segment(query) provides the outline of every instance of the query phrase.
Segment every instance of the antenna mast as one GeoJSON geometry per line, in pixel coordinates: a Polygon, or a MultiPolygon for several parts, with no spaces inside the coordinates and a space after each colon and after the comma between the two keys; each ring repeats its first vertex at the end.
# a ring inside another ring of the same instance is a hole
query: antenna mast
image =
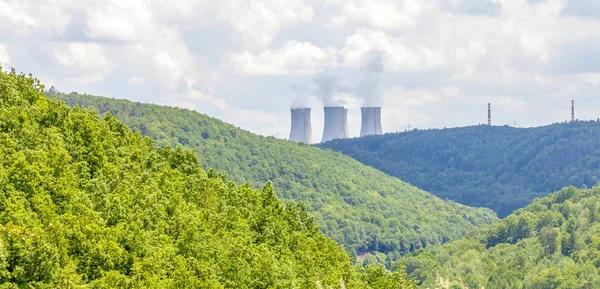
{"type": "Polygon", "coordinates": [[[488,103],[488,125],[491,126],[491,105],[492,104],[488,103]]]}

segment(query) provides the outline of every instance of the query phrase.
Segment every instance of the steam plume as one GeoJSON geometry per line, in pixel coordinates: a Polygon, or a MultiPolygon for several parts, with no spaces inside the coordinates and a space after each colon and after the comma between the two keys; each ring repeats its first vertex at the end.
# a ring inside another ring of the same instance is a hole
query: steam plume
{"type": "Polygon", "coordinates": [[[384,62],[383,58],[384,52],[376,50],[369,53],[367,63],[362,68],[364,74],[356,89],[355,93],[361,100],[363,106],[382,106],[383,102],[383,98],[379,86],[379,80],[384,68],[384,62]]]}
{"type": "Polygon", "coordinates": [[[342,95],[352,91],[347,87],[340,85],[337,76],[329,74],[322,73],[314,76],[313,78],[313,82],[315,86],[315,95],[323,102],[324,106],[341,106],[345,105],[346,101],[342,95]]]}
{"type": "Polygon", "coordinates": [[[300,85],[296,84],[292,84],[288,86],[293,93],[293,97],[291,103],[291,107],[292,109],[299,108],[304,108],[309,107],[309,104],[308,97],[310,94],[310,90],[305,86],[300,85]]]}

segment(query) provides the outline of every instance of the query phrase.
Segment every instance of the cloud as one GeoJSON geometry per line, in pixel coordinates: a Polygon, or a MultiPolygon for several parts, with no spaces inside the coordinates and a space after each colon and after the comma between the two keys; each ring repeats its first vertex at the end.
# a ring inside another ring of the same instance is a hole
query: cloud
{"type": "Polygon", "coordinates": [[[332,104],[345,104],[349,109],[350,132],[359,132],[361,98],[382,99],[385,131],[404,130],[408,122],[421,128],[467,125],[486,121],[486,103],[493,102],[495,123],[511,123],[514,119],[522,125],[537,125],[564,119],[564,105],[572,98],[592,116],[596,106],[600,116],[600,85],[596,74],[600,73],[600,24],[596,1],[554,0],[377,0],[282,0],[224,1],[106,0],[93,2],[70,0],[0,0],[0,61],[27,73],[31,72],[44,82],[64,91],[75,91],[192,108],[266,135],[285,132],[288,128],[290,102],[314,108],[313,131],[317,137],[321,128],[323,99],[332,104]],[[368,70],[373,51],[381,52],[375,70],[368,70]],[[260,121],[250,120],[259,113],[270,116],[260,121]]]}
{"type": "Polygon", "coordinates": [[[402,87],[394,87],[386,92],[385,96],[386,103],[390,102],[389,103],[394,106],[402,106],[411,108],[433,104],[438,103],[442,100],[438,95],[425,90],[408,90],[402,87]]]}
{"type": "Polygon", "coordinates": [[[128,82],[131,84],[135,85],[142,84],[146,83],[146,79],[140,77],[136,77],[134,76],[130,78],[129,78],[128,82]]]}
{"type": "Polygon", "coordinates": [[[61,33],[70,20],[70,16],[68,10],[70,6],[70,1],[66,1],[57,5],[51,1],[19,0],[2,0],[0,3],[0,32],[2,32],[4,37],[23,37],[31,35],[56,35],[61,33]]]}
{"type": "Polygon", "coordinates": [[[337,53],[335,49],[331,47],[321,48],[307,42],[300,42],[292,40],[284,43],[282,47],[277,49],[263,51],[257,54],[246,52],[234,54],[230,56],[231,65],[239,72],[245,74],[272,75],[297,74],[312,74],[337,65],[337,53]]]}
{"type": "Polygon", "coordinates": [[[5,46],[0,44],[0,64],[6,67],[6,64],[10,63],[10,57],[8,51],[8,50],[5,46]]]}
{"type": "Polygon", "coordinates": [[[547,85],[549,82],[549,80],[541,75],[537,74],[535,77],[535,81],[541,85],[547,85]]]}
{"type": "Polygon", "coordinates": [[[21,5],[19,5],[15,2],[8,3],[4,1],[0,1],[0,20],[3,25],[0,27],[7,27],[19,25],[33,27],[37,26],[38,21],[33,18],[26,13],[21,5]]]}
{"type": "Polygon", "coordinates": [[[322,101],[324,106],[344,106],[347,101],[345,97],[348,92],[349,88],[341,86],[339,79],[337,75],[325,73],[320,73],[320,74],[313,76],[314,92],[318,99],[322,101]]]}
{"type": "Polygon", "coordinates": [[[141,1],[122,1],[111,0],[103,2],[94,9],[87,10],[85,35],[92,39],[113,41],[134,42],[151,30],[154,23],[152,13],[149,9],[148,5],[141,1]]]}
{"type": "Polygon", "coordinates": [[[528,107],[527,103],[523,101],[520,97],[508,96],[500,96],[496,97],[493,97],[491,103],[492,101],[492,106],[497,106],[495,105],[501,106],[504,110],[515,111],[526,111],[528,107]]]}
{"type": "Polygon", "coordinates": [[[384,69],[388,71],[413,70],[419,71],[437,68],[443,66],[446,60],[443,55],[423,45],[405,42],[403,39],[390,36],[381,31],[365,29],[359,29],[355,34],[347,38],[344,48],[340,52],[343,59],[344,66],[356,68],[361,67],[366,61],[372,51],[377,50],[383,51],[383,56],[384,69]]]}
{"type": "Polygon", "coordinates": [[[430,91],[419,89],[414,90],[405,88],[400,86],[396,86],[391,88],[384,93],[384,101],[386,105],[382,109],[382,125],[386,127],[386,131],[394,132],[395,131],[404,131],[410,123],[411,128],[418,127],[425,127],[435,122],[434,116],[429,113],[430,108],[427,106],[438,106],[441,102],[441,97],[435,93],[430,91]]]}
{"type": "Polygon", "coordinates": [[[287,133],[285,133],[289,128],[287,124],[289,121],[289,110],[285,110],[284,112],[269,112],[265,113],[264,111],[248,109],[239,109],[236,108],[225,111],[223,111],[221,117],[225,121],[231,123],[237,123],[244,124],[244,127],[260,134],[265,135],[276,136],[280,138],[287,138],[287,133]]]}
{"type": "Polygon", "coordinates": [[[402,0],[398,1],[386,0],[375,1],[361,0],[329,0],[326,3],[339,9],[339,13],[335,17],[331,18],[331,23],[338,26],[344,26],[356,24],[359,25],[367,25],[371,27],[385,29],[394,29],[414,27],[417,22],[417,18],[429,8],[428,1],[410,0],[402,0]]]}
{"type": "Polygon", "coordinates": [[[280,30],[284,28],[298,23],[307,22],[311,20],[314,14],[313,9],[305,1],[297,0],[262,0],[250,1],[224,0],[225,1],[212,2],[212,8],[217,10],[216,13],[218,21],[229,23],[233,29],[232,36],[246,48],[262,48],[269,44],[280,30]]]}
{"type": "MultiPolygon", "coordinates": [[[[455,9],[456,12],[470,15],[479,16],[499,16],[502,12],[502,3],[498,0],[461,0],[455,9]]],[[[452,3],[451,1],[446,3],[452,3]]]]}
{"type": "Polygon", "coordinates": [[[70,81],[80,82],[82,84],[88,84],[103,80],[104,76],[109,73],[113,66],[110,60],[108,59],[102,46],[94,43],[70,43],[55,47],[53,52],[55,63],[68,72],[70,81]]]}
{"type": "Polygon", "coordinates": [[[460,96],[461,91],[459,87],[455,86],[448,86],[442,88],[442,95],[449,97],[455,98],[460,96]]]}
{"type": "Polygon", "coordinates": [[[580,74],[578,75],[581,80],[585,83],[593,85],[600,85],[600,73],[587,73],[583,74],[580,74]]]}
{"type": "Polygon", "coordinates": [[[356,95],[361,99],[363,106],[383,106],[383,101],[380,89],[380,77],[384,69],[384,58],[385,54],[381,51],[372,51],[368,57],[366,63],[362,66],[363,76],[355,90],[356,95]]]}
{"type": "Polygon", "coordinates": [[[290,107],[293,108],[304,108],[309,107],[309,105],[308,98],[311,93],[310,89],[308,86],[296,84],[290,84],[289,87],[292,94],[292,98],[290,107]]]}
{"type": "Polygon", "coordinates": [[[566,5],[562,11],[562,15],[571,16],[581,16],[593,18],[600,18],[600,2],[593,0],[568,0],[566,5]]]}

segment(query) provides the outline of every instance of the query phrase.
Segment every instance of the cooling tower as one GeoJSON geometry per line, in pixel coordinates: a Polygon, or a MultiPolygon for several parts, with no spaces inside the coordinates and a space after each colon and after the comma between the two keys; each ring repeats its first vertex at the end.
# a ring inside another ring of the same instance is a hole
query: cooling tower
{"type": "Polygon", "coordinates": [[[362,107],[361,110],[362,117],[360,137],[371,135],[382,134],[381,117],[381,107],[362,107]]]}
{"type": "Polygon", "coordinates": [[[324,142],[336,139],[343,139],[348,137],[347,116],[347,110],[343,107],[324,107],[324,128],[323,133],[322,142],[324,142]]]}
{"type": "Polygon", "coordinates": [[[312,133],[310,116],[311,110],[310,108],[299,108],[297,109],[291,109],[291,125],[290,136],[289,140],[295,142],[299,142],[307,144],[312,144],[312,133]]]}

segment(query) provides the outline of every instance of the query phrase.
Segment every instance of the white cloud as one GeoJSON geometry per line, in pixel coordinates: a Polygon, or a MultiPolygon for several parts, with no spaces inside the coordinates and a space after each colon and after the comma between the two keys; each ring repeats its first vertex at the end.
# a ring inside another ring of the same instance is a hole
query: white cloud
{"type": "Polygon", "coordinates": [[[67,9],[72,5],[70,0],[59,3],[54,3],[54,1],[18,0],[0,0],[0,32],[7,33],[3,36],[13,35],[12,36],[22,37],[33,33],[37,34],[54,35],[60,34],[71,19],[67,9]]]}
{"type": "Polygon", "coordinates": [[[337,7],[340,11],[335,17],[331,18],[331,22],[335,25],[344,26],[352,24],[356,24],[360,25],[365,24],[374,28],[389,29],[407,28],[414,27],[417,21],[416,18],[427,10],[430,6],[428,1],[410,0],[382,0],[378,1],[360,0],[328,0],[326,4],[337,7]]]}
{"type": "Polygon", "coordinates": [[[6,64],[10,63],[10,57],[8,51],[8,50],[5,46],[0,44],[0,64],[6,67],[6,64]]]}
{"type": "Polygon", "coordinates": [[[393,87],[384,94],[384,100],[386,105],[397,106],[412,107],[410,108],[433,104],[440,103],[441,99],[438,95],[428,91],[424,90],[408,90],[402,87],[393,87]]]}
{"type": "Polygon", "coordinates": [[[397,86],[387,90],[384,94],[384,106],[382,110],[382,122],[386,131],[394,132],[395,131],[404,131],[410,123],[411,128],[419,127],[423,128],[431,125],[435,120],[434,115],[430,114],[431,106],[438,107],[441,103],[441,97],[437,94],[433,92],[421,89],[407,89],[403,87],[397,86]]]}
{"type": "Polygon", "coordinates": [[[438,68],[444,65],[446,61],[445,57],[441,54],[424,45],[416,43],[406,43],[403,39],[390,36],[381,31],[365,29],[359,29],[355,34],[347,38],[344,48],[340,52],[343,58],[343,62],[346,67],[360,67],[365,64],[366,59],[373,50],[383,51],[384,68],[389,71],[393,71],[412,70],[419,71],[438,68]]]}
{"type": "Polygon", "coordinates": [[[280,126],[285,122],[280,119],[276,113],[265,113],[264,111],[249,109],[243,109],[233,108],[223,113],[223,117],[225,121],[236,124],[239,124],[243,127],[250,128],[254,131],[256,131],[264,135],[270,135],[274,131],[281,131],[288,128],[280,126]],[[273,126],[278,126],[274,130],[273,126]]]}
{"type": "Polygon", "coordinates": [[[269,44],[281,29],[298,23],[307,22],[311,20],[314,14],[313,9],[301,0],[263,0],[249,1],[225,0],[224,1],[212,2],[212,8],[216,10],[218,21],[230,24],[234,29],[233,37],[247,48],[262,48],[269,44]]]}
{"type": "Polygon", "coordinates": [[[141,77],[137,77],[133,76],[128,81],[128,83],[135,85],[142,84],[146,83],[146,79],[141,77]]]}
{"type": "Polygon", "coordinates": [[[586,74],[581,74],[577,76],[585,83],[595,85],[600,85],[600,73],[584,73],[586,74]]]}
{"type": "Polygon", "coordinates": [[[0,20],[3,25],[1,27],[9,27],[13,25],[36,26],[38,22],[32,17],[27,14],[18,2],[7,2],[3,0],[0,3],[0,20]]]}
{"type": "Polygon", "coordinates": [[[442,94],[445,96],[455,98],[460,96],[461,91],[459,87],[455,86],[448,86],[442,88],[442,94]]]}
{"type": "Polygon", "coordinates": [[[54,55],[56,63],[70,75],[68,80],[79,82],[83,84],[88,84],[103,80],[104,76],[109,73],[113,65],[112,64],[105,54],[104,48],[100,45],[95,43],[68,43],[70,44],[61,45],[54,48],[54,55]]]}
{"type": "Polygon", "coordinates": [[[541,75],[537,74],[534,78],[536,82],[542,85],[546,85],[549,84],[549,80],[545,77],[541,75]]]}
{"type": "Polygon", "coordinates": [[[152,13],[146,3],[142,1],[131,0],[127,1],[121,0],[110,0],[104,2],[95,9],[91,9],[87,10],[86,35],[93,39],[101,39],[123,41],[129,42],[137,40],[153,29],[154,23],[152,17],[152,13]]]}
{"type": "Polygon", "coordinates": [[[154,56],[154,63],[157,71],[161,71],[167,83],[170,88],[174,89],[178,86],[184,72],[183,64],[172,57],[171,55],[164,51],[158,51],[154,56]]]}
{"type": "MultiPolygon", "coordinates": [[[[417,127],[466,125],[485,121],[485,104],[493,101],[497,120],[517,121],[522,124],[539,124],[554,121],[562,112],[565,100],[576,99],[578,105],[592,108],[600,105],[600,63],[596,56],[600,43],[600,20],[583,3],[563,0],[435,0],[429,1],[393,0],[256,0],[250,1],[228,0],[219,1],[201,0],[106,0],[93,2],[72,0],[0,0],[0,61],[37,76],[44,82],[65,91],[78,91],[186,107],[217,116],[262,134],[285,131],[291,97],[290,83],[302,86],[302,96],[310,94],[314,73],[337,75],[341,83],[352,92],[364,73],[360,70],[373,50],[383,51],[384,69],[378,82],[384,97],[384,126],[386,130],[403,130],[408,122],[417,127]],[[259,114],[270,115],[261,121],[250,119],[259,114]],[[464,113],[471,110],[483,113],[464,113]]],[[[312,95],[305,101],[314,108],[313,130],[317,140],[322,122],[319,117],[321,102],[312,95]]],[[[359,131],[360,112],[351,112],[350,131],[359,131]]],[[[347,106],[360,106],[350,100],[347,106]]]]}
{"type": "Polygon", "coordinates": [[[248,52],[231,55],[231,62],[235,69],[242,73],[249,74],[268,74],[272,75],[293,74],[309,74],[318,72],[326,68],[336,66],[337,64],[337,53],[335,49],[331,47],[321,48],[307,42],[287,41],[281,48],[273,50],[267,50],[257,54],[252,54],[248,52]]]}
{"type": "Polygon", "coordinates": [[[492,98],[492,102],[495,107],[497,105],[503,108],[504,110],[513,111],[526,111],[528,107],[527,103],[520,98],[521,97],[507,96],[500,96],[492,98]]]}

